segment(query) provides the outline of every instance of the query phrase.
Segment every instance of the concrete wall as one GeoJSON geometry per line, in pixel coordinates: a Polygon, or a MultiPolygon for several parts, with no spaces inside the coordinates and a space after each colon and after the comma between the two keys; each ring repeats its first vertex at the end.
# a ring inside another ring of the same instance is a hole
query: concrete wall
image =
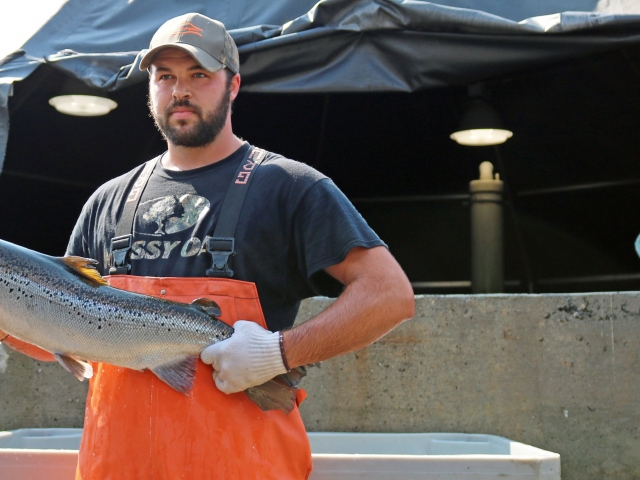
{"type": "MultiPolygon", "coordinates": [[[[563,480],[640,478],[640,296],[636,293],[619,294],[515,296],[422,296],[417,298],[417,316],[367,349],[323,363],[322,368],[311,371],[306,386],[311,394],[302,411],[309,430],[328,430],[399,432],[459,432],[495,434],[558,453],[562,459],[563,480]]],[[[301,315],[309,316],[324,306],[315,301],[306,305],[301,315]]]]}
{"type": "Polygon", "coordinates": [[[10,430],[29,427],[83,427],[84,407],[88,382],[79,382],[58,364],[35,361],[0,344],[0,430],[10,430]]]}
{"type": "MultiPolygon", "coordinates": [[[[456,296],[417,296],[417,316],[367,349],[325,362],[312,370],[303,384],[310,396],[301,409],[307,428],[311,431],[446,432],[485,433],[499,435],[561,454],[564,480],[616,478],[640,478],[640,293],[609,294],[456,296]]],[[[0,430],[34,426],[82,426],[82,398],[86,388],[56,365],[39,364],[9,351],[8,357],[0,351],[0,430]]],[[[298,320],[302,322],[331,303],[330,299],[312,299],[304,302],[298,320]]]]}

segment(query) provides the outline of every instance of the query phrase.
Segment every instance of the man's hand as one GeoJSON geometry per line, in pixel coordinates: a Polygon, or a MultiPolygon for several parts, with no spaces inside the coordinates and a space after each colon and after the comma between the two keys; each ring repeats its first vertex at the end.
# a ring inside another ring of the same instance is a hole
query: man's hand
{"type": "Polygon", "coordinates": [[[217,387],[221,391],[228,394],[242,391],[254,386],[264,383],[280,374],[286,373],[279,344],[279,332],[270,332],[253,322],[241,320],[234,323],[234,334],[228,339],[205,348],[201,354],[201,358],[204,363],[210,364],[214,367],[213,377],[217,387]]]}

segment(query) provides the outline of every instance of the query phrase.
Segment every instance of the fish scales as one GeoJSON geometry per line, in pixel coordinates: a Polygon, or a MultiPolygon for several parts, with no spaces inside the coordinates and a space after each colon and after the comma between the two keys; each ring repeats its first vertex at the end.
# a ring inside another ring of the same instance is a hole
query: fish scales
{"type": "MultiPolygon", "coordinates": [[[[205,347],[230,337],[234,329],[219,320],[220,307],[211,299],[198,299],[189,305],[116,289],[109,286],[93,267],[94,260],[77,257],[52,257],[0,240],[0,329],[18,339],[35,345],[54,354],[63,367],[79,379],[88,378],[92,375],[92,368],[82,360],[102,362],[138,370],[148,369],[177,391],[188,394],[192,387],[199,355],[205,347]]],[[[245,392],[262,410],[281,409],[287,414],[294,408],[298,381],[306,374],[306,367],[299,367],[259,386],[248,388],[245,392]]]]}
{"type": "Polygon", "coordinates": [[[136,369],[150,368],[184,355],[198,355],[204,347],[229,337],[234,330],[220,322],[216,326],[206,313],[172,302],[123,291],[106,286],[91,286],[61,264],[57,258],[44,256],[35,258],[3,247],[0,252],[0,328],[19,338],[52,352],[63,352],[67,354],[136,369]],[[12,318],[12,326],[8,324],[5,318],[12,318]]]}

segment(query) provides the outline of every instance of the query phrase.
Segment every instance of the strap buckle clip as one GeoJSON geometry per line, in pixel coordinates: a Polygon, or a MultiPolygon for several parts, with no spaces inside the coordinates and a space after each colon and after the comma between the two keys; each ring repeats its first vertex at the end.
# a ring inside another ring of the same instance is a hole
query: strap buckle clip
{"type": "Polygon", "coordinates": [[[109,274],[128,274],[132,267],[127,262],[127,256],[132,246],[132,235],[128,234],[112,238],[110,244],[110,250],[113,255],[115,266],[109,269],[109,274]]]}
{"type": "Polygon", "coordinates": [[[210,277],[226,277],[230,278],[234,276],[234,271],[230,269],[228,263],[230,257],[235,255],[235,239],[232,237],[208,237],[206,246],[207,252],[211,254],[212,258],[212,267],[206,270],[206,275],[210,277]]]}

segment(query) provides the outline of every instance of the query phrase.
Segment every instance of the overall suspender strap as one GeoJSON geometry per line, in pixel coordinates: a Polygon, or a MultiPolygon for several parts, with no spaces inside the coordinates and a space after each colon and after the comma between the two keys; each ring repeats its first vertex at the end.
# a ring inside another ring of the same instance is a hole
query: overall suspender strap
{"type": "Polygon", "coordinates": [[[140,199],[148,181],[156,165],[160,161],[161,156],[148,161],[132,186],[129,192],[123,208],[122,214],[117,223],[115,235],[111,240],[110,245],[110,251],[112,252],[115,266],[110,268],[109,275],[120,274],[127,274],[131,269],[128,259],[132,244],[133,235],[132,234],[135,215],[140,199]]]}
{"type": "MultiPolygon", "coordinates": [[[[253,177],[253,173],[264,159],[267,151],[251,146],[240,163],[227,192],[223,204],[213,235],[207,239],[206,249],[212,256],[212,266],[206,272],[206,276],[232,278],[234,273],[229,267],[229,258],[235,254],[235,231],[248,187],[253,177]]],[[[109,274],[128,274],[131,269],[129,262],[129,255],[132,245],[135,215],[141,196],[154,169],[162,157],[158,157],[147,162],[129,192],[123,208],[122,214],[116,225],[116,232],[110,243],[110,250],[113,254],[115,266],[110,268],[109,274]]]]}
{"type": "Polygon", "coordinates": [[[226,194],[213,236],[208,238],[206,247],[208,252],[212,255],[212,266],[205,272],[208,277],[224,277],[229,278],[233,277],[234,271],[229,268],[229,258],[235,254],[235,231],[249,185],[254,176],[253,174],[265,157],[267,152],[256,147],[251,147],[245,155],[238,168],[226,194]]]}

